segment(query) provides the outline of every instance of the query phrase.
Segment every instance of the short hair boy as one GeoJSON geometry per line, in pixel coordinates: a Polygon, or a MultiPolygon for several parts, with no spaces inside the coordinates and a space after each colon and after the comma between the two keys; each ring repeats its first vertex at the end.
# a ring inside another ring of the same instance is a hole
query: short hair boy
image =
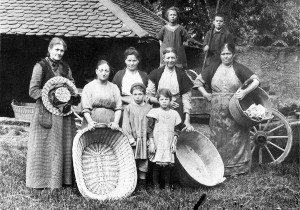
{"type": "Polygon", "coordinates": [[[210,33],[211,35],[211,30],[209,30],[206,34],[203,45],[204,45],[204,52],[208,51],[207,54],[206,66],[212,64],[210,63],[216,62],[220,60],[220,55],[221,47],[226,43],[234,43],[233,40],[233,35],[224,27],[225,23],[225,19],[223,14],[219,13],[214,14],[214,19],[213,23],[214,27],[213,32],[211,39],[210,44],[209,43],[210,33]]]}

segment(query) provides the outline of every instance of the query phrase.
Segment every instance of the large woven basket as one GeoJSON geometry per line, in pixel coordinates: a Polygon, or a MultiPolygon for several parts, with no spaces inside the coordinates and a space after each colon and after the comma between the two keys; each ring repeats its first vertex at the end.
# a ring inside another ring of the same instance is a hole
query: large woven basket
{"type": "Polygon", "coordinates": [[[90,131],[86,128],[78,132],[74,139],[73,146],[73,161],[76,180],[79,190],[84,197],[100,200],[113,199],[120,199],[129,196],[135,189],[137,181],[137,175],[135,161],[132,149],[126,136],[120,131],[116,130],[112,130],[104,124],[102,124],[93,131],[90,131]]]}
{"type": "Polygon", "coordinates": [[[19,102],[14,99],[13,100],[11,104],[11,105],[13,109],[16,121],[17,120],[18,120],[26,122],[30,122],[34,113],[35,105],[35,103],[27,103],[19,102]]]}
{"type": "Polygon", "coordinates": [[[179,180],[183,185],[193,187],[198,187],[202,185],[209,186],[214,186],[224,181],[226,179],[223,177],[224,173],[224,165],[221,157],[217,150],[209,139],[204,135],[200,132],[196,131],[186,132],[181,133],[178,139],[176,152],[177,160],[175,164],[178,175],[179,180]]]}

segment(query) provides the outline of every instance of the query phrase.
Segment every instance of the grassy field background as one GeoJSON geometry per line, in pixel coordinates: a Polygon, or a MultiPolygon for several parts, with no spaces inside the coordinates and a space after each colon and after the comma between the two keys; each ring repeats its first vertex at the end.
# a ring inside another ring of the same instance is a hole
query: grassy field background
{"type": "Polygon", "coordinates": [[[21,125],[16,125],[0,124],[0,209],[84,209],[192,209],[203,193],[207,193],[207,199],[199,209],[300,209],[300,165],[295,162],[286,163],[276,166],[270,166],[266,165],[258,166],[253,166],[251,172],[245,175],[229,178],[224,183],[212,188],[203,187],[195,189],[187,188],[178,185],[170,192],[163,190],[156,191],[150,186],[145,190],[136,191],[128,198],[118,201],[108,201],[102,202],[83,198],[79,192],[76,186],[64,188],[52,191],[48,190],[33,190],[25,187],[25,171],[28,134],[29,128],[27,124],[21,125]]]}

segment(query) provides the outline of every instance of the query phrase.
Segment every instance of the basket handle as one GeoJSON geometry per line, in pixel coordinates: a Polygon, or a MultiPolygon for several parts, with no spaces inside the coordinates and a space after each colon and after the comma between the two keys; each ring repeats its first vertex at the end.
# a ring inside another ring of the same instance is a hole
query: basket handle
{"type": "Polygon", "coordinates": [[[108,124],[104,123],[96,123],[95,126],[95,128],[107,128],[108,126],[108,124]]]}
{"type": "MultiPolygon", "coordinates": [[[[102,123],[96,123],[95,126],[95,128],[110,128],[111,129],[109,125],[110,124],[102,123]]],[[[120,128],[116,129],[124,134],[122,129],[120,128]]]]}

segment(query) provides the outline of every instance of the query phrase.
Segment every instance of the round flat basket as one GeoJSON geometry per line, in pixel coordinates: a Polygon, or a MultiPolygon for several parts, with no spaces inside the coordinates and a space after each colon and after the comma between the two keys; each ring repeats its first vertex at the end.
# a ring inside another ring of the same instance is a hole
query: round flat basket
{"type": "Polygon", "coordinates": [[[267,119],[271,118],[272,114],[272,104],[271,100],[268,95],[262,88],[258,87],[248,94],[241,100],[237,99],[235,95],[230,99],[229,106],[229,110],[231,115],[236,122],[240,125],[246,127],[251,127],[256,125],[263,121],[264,119],[260,121],[257,121],[247,116],[244,111],[245,111],[253,104],[261,104],[266,110],[266,115],[265,119],[267,119]]]}
{"type": "Polygon", "coordinates": [[[217,150],[209,139],[204,135],[200,132],[196,131],[186,132],[181,133],[178,139],[176,152],[177,160],[175,165],[177,170],[180,183],[186,186],[194,187],[198,187],[202,185],[209,186],[214,186],[224,181],[224,165],[220,155],[217,150]]]}
{"type": "Polygon", "coordinates": [[[61,116],[67,116],[71,114],[73,112],[72,109],[69,112],[65,113],[61,112],[58,108],[54,107],[50,101],[49,100],[49,96],[48,96],[50,89],[54,83],[55,84],[60,83],[68,85],[75,93],[78,93],[78,91],[75,85],[68,79],[61,76],[57,76],[48,80],[45,84],[42,90],[42,100],[44,105],[47,109],[47,110],[56,115],[61,116]]]}
{"type": "Polygon", "coordinates": [[[93,131],[90,131],[86,128],[78,132],[74,139],[73,146],[73,161],[76,180],[79,190],[84,197],[100,200],[113,199],[120,199],[129,196],[135,189],[137,181],[137,175],[135,161],[132,149],[126,136],[120,131],[112,130],[106,126],[97,128],[93,131]]]}

